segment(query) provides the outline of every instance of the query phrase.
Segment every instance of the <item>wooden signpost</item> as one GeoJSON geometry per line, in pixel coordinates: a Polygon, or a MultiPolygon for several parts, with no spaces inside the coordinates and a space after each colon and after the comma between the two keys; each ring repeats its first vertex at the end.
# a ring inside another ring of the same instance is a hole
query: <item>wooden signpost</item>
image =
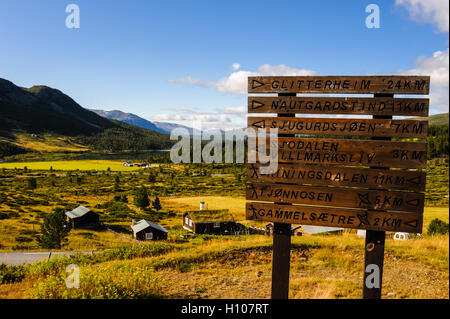
{"type": "Polygon", "coordinates": [[[277,113],[281,112],[291,114],[331,114],[366,115],[392,115],[415,116],[427,116],[429,108],[429,103],[428,99],[399,98],[384,98],[320,97],[302,97],[298,96],[290,97],[262,97],[248,96],[248,113],[277,113]]]}
{"type": "MultiPolygon", "coordinates": [[[[268,174],[263,174],[259,168],[266,166],[259,163],[247,163],[246,218],[274,223],[273,267],[272,272],[272,299],[288,298],[291,224],[339,227],[366,230],[366,239],[363,298],[381,298],[381,290],[385,235],[385,231],[422,233],[425,183],[426,175],[421,169],[426,168],[427,142],[416,140],[426,138],[428,126],[426,121],[406,119],[392,119],[392,116],[428,116],[429,99],[411,98],[395,98],[393,94],[429,94],[430,76],[258,76],[248,78],[248,93],[277,93],[279,96],[261,96],[253,95],[248,97],[248,113],[274,113],[278,117],[262,116],[248,116],[248,127],[268,132],[274,128],[278,129],[278,138],[272,141],[266,136],[266,147],[278,148],[277,168],[268,174]],[[370,94],[374,97],[319,97],[297,96],[298,93],[370,94]],[[337,118],[329,115],[372,115],[373,119],[337,118]],[[295,117],[296,114],[308,114],[308,117],[295,117]],[[406,137],[410,141],[398,141],[406,137]]],[[[265,150],[249,143],[248,155],[266,155],[265,150]]]]}
{"type": "Polygon", "coordinates": [[[272,128],[278,129],[278,132],[284,134],[324,135],[360,136],[399,137],[410,137],[425,138],[427,135],[427,121],[403,120],[380,120],[360,119],[348,120],[350,119],[314,118],[282,118],[260,117],[248,117],[248,124],[249,127],[266,129],[267,133],[272,128]]]}
{"type": "MultiPolygon", "coordinates": [[[[401,168],[426,168],[427,148],[426,142],[406,142],[358,140],[307,138],[286,138],[280,137],[274,145],[267,144],[271,147],[278,147],[278,162],[283,163],[318,164],[333,165],[364,166],[362,167],[373,166],[401,168]]],[[[248,153],[258,152],[257,148],[254,149],[249,146],[248,153]]]]}

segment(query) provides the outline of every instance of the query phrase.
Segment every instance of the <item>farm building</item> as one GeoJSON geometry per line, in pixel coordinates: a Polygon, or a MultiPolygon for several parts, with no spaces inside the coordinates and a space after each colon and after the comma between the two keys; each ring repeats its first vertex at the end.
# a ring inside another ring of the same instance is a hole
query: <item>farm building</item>
{"type": "Polygon", "coordinates": [[[256,234],[265,235],[266,233],[266,229],[252,225],[250,225],[249,228],[249,233],[252,234],[256,234]]]}
{"type": "MultiPolygon", "coordinates": [[[[294,236],[300,236],[302,235],[302,231],[301,226],[294,227],[294,225],[291,225],[291,235],[294,236]]],[[[269,223],[266,225],[265,234],[271,236],[273,235],[273,223],[269,223]]]]}
{"type": "Polygon", "coordinates": [[[79,206],[71,211],[65,213],[67,217],[68,221],[70,221],[73,229],[94,229],[100,226],[99,218],[98,214],[83,206],[79,206]]]}
{"type": "Polygon", "coordinates": [[[163,240],[167,238],[168,231],[163,227],[159,225],[153,223],[144,219],[140,221],[131,225],[133,231],[133,235],[134,239],[143,241],[152,240],[163,240]]]}
{"type": "Polygon", "coordinates": [[[198,234],[220,234],[225,235],[234,234],[235,231],[239,231],[241,229],[227,209],[223,210],[203,210],[186,212],[183,216],[183,228],[198,234]]]}
{"type": "Polygon", "coordinates": [[[292,236],[302,236],[304,232],[304,228],[303,230],[302,226],[298,226],[296,227],[292,226],[291,228],[291,232],[292,236]]]}
{"type": "MultiPolygon", "coordinates": [[[[305,225],[297,226],[292,225],[291,228],[291,235],[294,236],[311,235],[321,233],[338,233],[342,232],[343,228],[330,227],[316,226],[305,225]]],[[[270,223],[266,225],[266,234],[270,236],[273,235],[273,223],[270,223]]]]}
{"type": "Polygon", "coordinates": [[[307,225],[303,225],[301,226],[303,234],[308,234],[310,235],[322,233],[328,233],[337,234],[342,233],[343,229],[344,228],[333,227],[315,226],[307,225]]]}
{"type": "Polygon", "coordinates": [[[145,168],[149,168],[151,167],[147,164],[143,163],[135,163],[137,164],[132,164],[132,166],[137,167],[145,168]]]}

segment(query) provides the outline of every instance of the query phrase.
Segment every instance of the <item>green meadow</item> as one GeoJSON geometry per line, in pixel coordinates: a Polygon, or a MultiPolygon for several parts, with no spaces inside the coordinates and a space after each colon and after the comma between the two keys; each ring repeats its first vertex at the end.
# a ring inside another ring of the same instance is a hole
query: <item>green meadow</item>
{"type": "MultiPolygon", "coordinates": [[[[72,230],[62,250],[77,251],[99,251],[99,255],[64,258],[21,267],[0,267],[0,277],[6,278],[0,286],[0,298],[270,298],[272,237],[258,235],[225,236],[189,234],[182,226],[182,214],[189,210],[197,210],[202,200],[210,210],[228,209],[235,219],[242,224],[264,227],[265,223],[245,220],[245,165],[211,164],[153,164],[151,168],[122,167],[122,161],[110,160],[68,160],[64,161],[0,163],[0,251],[43,251],[36,241],[44,216],[58,206],[70,210],[81,204],[99,213],[101,222],[110,230],[72,230]],[[169,231],[168,240],[159,242],[136,243],[132,241],[131,220],[144,218],[161,225],[169,231]],[[141,209],[134,205],[134,195],[142,185],[148,189],[150,201],[159,196],[162,208],[158,211],[151,207],[141,209]],[[82,286],[77,290],[65,288],[65,266],[73,263],[80,265],[82,286]],[[36,179],[36,188],[30,189],[29,178],[36,179]]],[[[427,229],[430,222],[436,218],[448,223],[448,158],[429,161],[427,172],[427,187],[423,234],[407,241],[392,240],[393,233],[387,233],[383,287],[383,298],[448,298],[449,235],[428,235],[427,229]]],[[[364,251],[364,239],[357,238],[355,230],[345,230],[342,235],[320,235],[292,237],[290,298],[361,298],[364,251]]]]}
{"type": "Polygon", "coordinates": [[[77,170],[84,171],[108,171],[106,170],[115,171],[135,171],[141,169],[138,167],[123,167],[123,161],[103,160],[63,160],[61,161],[42,161],[22,162],[18,162],[0,163],[0,169],[4,168],[7,169],[22,169],[26,168],[32,170],[47,170],[54,169],[52,170],[73,171],[77,170]]]}

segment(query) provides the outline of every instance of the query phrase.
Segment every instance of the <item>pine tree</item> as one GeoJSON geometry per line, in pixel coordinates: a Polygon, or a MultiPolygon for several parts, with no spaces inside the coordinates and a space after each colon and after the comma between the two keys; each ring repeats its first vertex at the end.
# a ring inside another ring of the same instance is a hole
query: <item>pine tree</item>
{"type": "Polygon", "coordinates": [[[146,187],[144,186],[142,186],[135,194],[134,199],[134,203],[138,208],[143,209],[144,209],[150,205],[150,202],[148,196],[148,191],[146,187]]]}
{"type": "Polygon", "coordinates": [[[67,242],[67,237],[69,233],[71,228],[69,223],[67,222],[65,213],[63,208],[57,207],[53,212],[45,216],[44,222],[41,226],[41,235],[36,239],[41,247],[49,249],[61,249],[63,243],[67,242]]]}
{"type": "Polygon", "coordinates": [[[157,211],[161,210],[162,208],[160,201],[157,195],[155,199],[152,203],[153,208],[157,211]]]}
{"type": "Polygon", "coordinates": [[[156,181],[156,177],[154,173],[151,171],[150,172],[150,173],[148,177],[148,182],[150,183],[154,183],[156,181]]]}
{"type": "Polygon", "coordinates": [[[37,183],[36,178],[32,177],[34,178],[30,178],[27,180],[28,188],[31,189],[36,189],[37,187],[37,183]]]}
{"type": "Polygon", "coordinates": [[[120,180],[119,176],[116,176],[115,179],[115,181],[113,189],[114,192],[119,192],[121,191],[120,186],[120,180]]]}

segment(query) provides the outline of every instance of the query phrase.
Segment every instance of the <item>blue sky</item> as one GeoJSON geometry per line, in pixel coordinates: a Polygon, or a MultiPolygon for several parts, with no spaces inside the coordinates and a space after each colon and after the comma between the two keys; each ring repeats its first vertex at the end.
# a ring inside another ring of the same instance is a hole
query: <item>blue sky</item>
{"type": "Polygon", "coordinates": [[[258,73],[339,75],[423,73],[432,75],[431,113],[448,112],[448,2],[444,0],[342,1],[166,1],[46,0],[0,0],[0,76],[24,87],[40,84],[57,88],[69,95],[84,107],[131,112],[152,120],[170,121],[190,125],[195,118],[203,121],[206,127],[243,127],[245,122],[246,94],[241,82],[247,75],[258,73]],[[380,7],[380,28],[368,29],[365,24],[366,16],[365,8],[372,2],[380,7]],[[80,7],[80,29],[66,28],[66,6],[73,3],[80,7]]]}

